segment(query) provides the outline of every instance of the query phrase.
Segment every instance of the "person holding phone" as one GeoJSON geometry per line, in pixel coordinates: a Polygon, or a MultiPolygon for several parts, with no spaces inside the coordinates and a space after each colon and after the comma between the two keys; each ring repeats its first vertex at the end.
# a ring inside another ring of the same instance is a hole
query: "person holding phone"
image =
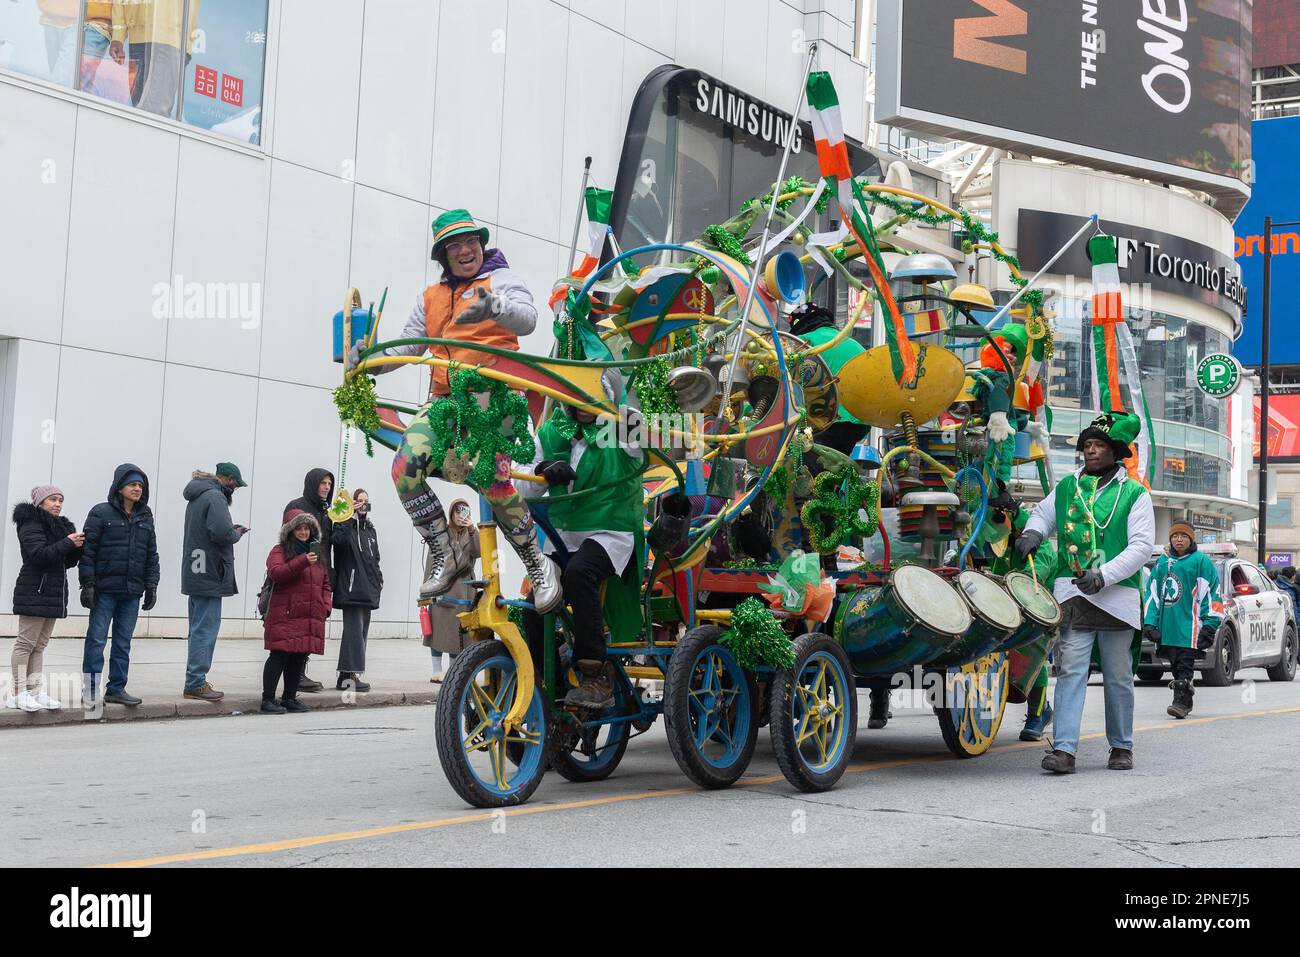
{"type": "Polygon", "coordinates": [[[188,650],[183,695],[188,698],[211,701],[220,701],[225,694],[213,688],[207,680],[220,627],[223,598],[237,594],[234,546],[249,530],[233,522],[230,511],[234,490],[247,486],[236,464],[225,462],[217,465],[214,473],[196,470],[182,493],[186,501],[181,579],[181,590],[188,598],[188,650]]]}
{"type": "Polygon", "coordinates": [[[294,510],[280,530],[279,540],[267,557],[267,574],[271,581],[271,591],[264,623],[264,646],[269,654],[264,666],[262,712],[272,715],[312,710],[297,699],[298,685],[309,654],[323,654],[325,638],[325,624],[332,610],[333,595],[328,574],[322,559],[323,546],[319,524],[309,513],[294,510]],[[283,677],[283,693],[277,702],[275,692],[283,677]]]}
{"type": "Polygon", "coordinates": [[[342,522],[335,522],[332,529],[333,563],[335,603],[342,609],[343,629],[337,667],[338,675],[336,690],[369,691],[371,686],[360,678],[365,670],[366,645],[372,610],[379,607],[383,581],[376,527],[370,518],[370,503],[368,493],[360,488],[351,493],[354,506],[354,517],[342,522]]]}
{"type": "MultiPolygon", "coordinates": [[[[466,582],[473,578],[475,562],[480,558],[479,530],[472,517],[471,507],[465,499],[457,499],[451,504],[449,530],[450,554],[456,568],[460,569],[460,575],[446,594],[447,598],[466,600],[475,598],[475,589],[466,582]]],[[[440,682],[445,671],[443,664],[444,654],[451,660],[465,647],[467,638],[458,616],[464,606],[435,603],[429,608],[431,632],[422,642],[431,649],[433,669],[432,682],[440,682]]]]}

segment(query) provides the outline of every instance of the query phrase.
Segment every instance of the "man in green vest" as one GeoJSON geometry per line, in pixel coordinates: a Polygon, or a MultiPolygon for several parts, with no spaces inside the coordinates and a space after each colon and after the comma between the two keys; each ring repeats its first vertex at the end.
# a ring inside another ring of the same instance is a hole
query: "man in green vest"
{"type": "MultiPolygon", "coordinates": [[[[566,697],[565,704],[597,711],[614,706],[614,668],[608,660],[601,588],[607,579],[624,576],[632,562],[641,560],[635,554],[644,519],[640,473],[641,455],[636,439],[644,430],[639,410],[622,405],[620,422],[598,422],[592,413],[567,405],[553,413],[537,432],[538,459],[530,470],[544,478],[546,485],[519,481],[521,495],[534,499],[550,487],[561,494],[589,493],[572,499],[559,498],[547,506],[547,517],[569,555],[560,579],[564,603],[571,607],[575,634],[570,636],[580,683],[566,697]]],[[[522,616],[525,635],[536,659],[541,655],[543,637],[541,616],[526,610],[522,616]]],[[[556,544],[548,540],[544,553],[555,556],[556,544]]]]}
{"type": "Polygon", "coordinates": [[[1143,631],[1144,637],[1157,644],[1157,654],[1169,660],[1173,675],[1173,700],[1166,713],[1183,720],[1192,711],[1194,662],[1214,641],[1221,617],[1215,606],[1221,607],[1218,575],[1212,560],[1196,548],[1191,525],[1185,522],[1176,522],[1171,526],[1169,550],[1157,562],[1149,580],[1143,631]]]}
{"type": "Polygon", "coordinates": [[[1107,412],[1096,419],[1079,436],[1077,450],[1083,453],[1084,468],[1067,477],[1037,506],[1014,547],[1021,556],[1027,555],[1049,536],[1057,534],[1057,574],[1053,592],[1063,608],[1064,618],[1056,653],[1059,671],[1055,694],[1053,749],[1044,759],[1041,767],[1055,773],[1073,773],[1093,646],[1098,648],[1104,682],[1106,730],[1110,748],[1109,769],[1132,769],[1134,688],[1131,647],[1135,632],[1142,628],[1141,571],[1153,552],[1155,537],[1154,509],[1147,488],[1127,475],[1121,461],[1133,454],[1132,445],[1140,429],[1140,420],[1132,414],[1107,412]]]}

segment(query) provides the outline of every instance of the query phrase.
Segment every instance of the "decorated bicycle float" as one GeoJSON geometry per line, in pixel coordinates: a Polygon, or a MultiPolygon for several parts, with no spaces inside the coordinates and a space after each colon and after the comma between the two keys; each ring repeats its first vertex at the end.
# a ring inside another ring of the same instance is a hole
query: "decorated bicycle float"
{"type": "Polygon", "coordinates": [[[572,781],[600,781],[619,767],[630,741],[663,717],[671,750],[684,775],[706,789],[728,787],[744,775],[764,723],[784,777],[801,791],[830,789],[853,758],[859,723],[858,688],[927,692],[946,744],[958,757],[977,757],[992,745],[1009,699],[1021,700],[1041,668],[1061,613],[1042,568],[1022,567],[1008,543],[1025,517],[1005,484],[1017,465],[1035,466],[1047,489],[1046,415],[1039,375],[1052,347],[1043,301],[985,225],[966,211],[900,187],[856,179],[849,168],[828,76],[813,72],[808,80],[822,181],[776,178],[779,186],[690,242],[607,250],[609,193],[584,189],[593,240],[580,266],[557,282],[550,300],[556,344],[546,356],[438,337],[381,341],[382,306],[365,310],[355,289],[335,321],[335,358],[346,366],[336,398],[343,420],[373,443],[395,449],[416,418],[428,420],[443,478],[498,498],[513,486],[545,489],[525,502],[541,533],[559,542],[549,517],[599,491],[620,488],[643,514],[633,559],[602,591],[607,653],[614,670],[613,706],[595,711],[564,703],[577,681],[572,658],[574,615],[563,605],[542,615],[542,646],[529,650],[520,616],[537,610],[530,594],[508,594],[501,577],[496,523],[480,524],[483,578],[472,581],[473,599],[426,598],[455,609],[472,642],[445,677],[435,716],[438,757],[454,790],[471,805],[494,808],[526,802],[549,769],[572,781]],[[604,425],[604,440],[631,448],[626,469],[595,488],[569,492],[532,474],[538,431],[547,422],[570,431],[604,425]],[[984,286],[958,282],[953,262],[908,248],[898,232],[911,222],[956,225],[966,253],[985,253],[1008,265],[1018,295],[999,309],[984,286]],[[452,394],[422,409],[377,398],[371,374],[396,363],[445,369],[452,394]],[[831,274],[855,290],[856,303],[818,336],[793,334],[831,274]],[[860,319],[874,315],[885,341],[842,358],[860,319]],[[844,444],[844,422],[856,423],[863,440],[844,444]],[[428,346],[421,355],[384,354],[394,346],[428,346]],[[841,226],[819,233],[812,226],[827,212],[841,226]],[[595,425],[574,426],[573,410],[595,417],[595,425]]]}

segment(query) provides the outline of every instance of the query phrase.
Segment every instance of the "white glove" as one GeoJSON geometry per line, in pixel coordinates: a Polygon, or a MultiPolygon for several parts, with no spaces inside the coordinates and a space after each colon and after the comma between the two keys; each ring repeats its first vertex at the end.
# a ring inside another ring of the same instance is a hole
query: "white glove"
{"type": "Polygon", "coordinates": [[[991,414],[988,421],[988,436],[995,442],[1000,443],[1012,437],[1015,433],[1015,429],[1010,425],[1005,412],[998,411],[991,414]]]}
{"type": "Polygon", "coordinates": [[[1050,434],[1048,428],[1043,422],[1036,421],[1030,421],[1026,428],[1027,433],[1031,436],[1031,440],[1046,451],[1050,449],[1050,434]]]}
{"type": "Polygon", "coordinates": [[[352,344],[347,356],[346,368],[350,369],[355,367],[360,363],[361,359],[362,341],[358,340],[352,344]]]}
{"type": "Polygon", "coordinates": [[[499,315],[504,309],[504,298],[496,293],[490,293],[481,286],[477,288],[477,299],[462,311],[456,320],[454,325],[461,325],[474,324],[489,320],[499,315]]]}

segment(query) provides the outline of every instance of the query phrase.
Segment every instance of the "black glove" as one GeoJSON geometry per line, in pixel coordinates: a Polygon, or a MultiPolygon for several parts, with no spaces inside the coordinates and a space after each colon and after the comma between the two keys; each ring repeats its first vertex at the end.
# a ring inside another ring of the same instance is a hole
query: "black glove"
{"type": "Polygon", "coordinates": [[[1142,632],[1143,640],[1158,644],[1159,642],[1159,632],[1155,625],[1144,625],[1142,632]]]}
{"type": "Polygon", "coordinates": [[[94,608],[96,597],[96,592],[93,585],[84,585],[81,590],[80,599],[82,607],[89,610],[94,608]]]}
{"type": "Polygon", "coordinates": [[[549,486],[567,485],[576,479],[576,473],[569,462],[549,460],[541,462],[537,470],[549,486]]]}
{"type": "Polygon", "coordinates": [[[145,589],[141,608],[145,611],[151,610],[156,605],[157,596],[156,587],[149,587],[145,589]]]}
{"type": "Polygon", "coordinates": [[[1089,569],[1072,581],[1083,595],[1094,595],[1098,593],[1105,587],[1105,582],[1100,569],[1089,569]]]}
{"type": "Polygon", "coordinates": [[[1214,645],[1217,634],[1217,626],[1203,625],[1200,631],[1196,643],[1197,650],[1205,651],[1209,649],[1214,645]]]}
{"type": "Polygon", "coordinates": [[[1016,539],[1014,547],[1017,553],[1021,558],[1025,558],[1041,544],[1043,540],[1043,535],[1037,531],[1031,530],[1027,530],[1021,532],[1016,539]]]}

